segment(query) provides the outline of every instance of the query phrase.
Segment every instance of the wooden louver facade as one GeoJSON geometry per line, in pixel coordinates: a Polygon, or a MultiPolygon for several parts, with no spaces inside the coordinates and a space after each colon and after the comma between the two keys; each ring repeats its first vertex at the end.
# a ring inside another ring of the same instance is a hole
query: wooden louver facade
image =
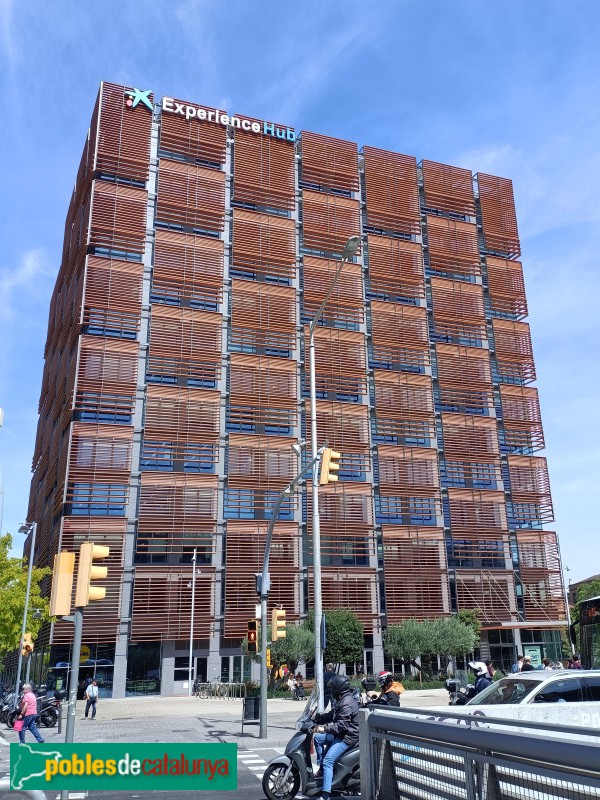
{"type": "MultiPolygon", "coordinates": [[[[555,632],[565,621],[557,535],[542,529],[554,517],[546,461],[537,453],[544,445],[529,327],[512,187],[508,180],[397,153],[308,132],[291,139],[212,121],[198,119],[127,103],[129,88],[103,83],[100,91],[67,216],[61,268],[51,303],[28,519],[38,521],[37,560],[47,566],[59,549],[76,549],[87,539],[111,547],[106,599],[85,611],[84,636],[116,697],[158,684],[163,693],[183,692],[190,632],[198,676],[250,676],[241,661],[240,641],[255,612],[255,573],[260,571],[267,526],[277,498],[299,468],[292,445],[311,440],[307,328],[326,295],[348,236],[360,236],[360,250],[345,267],[315,330],[318,439],[342,453],[339,482],[320,492],[322,588],[324,608],[351,607],[365,626],[365,667],[383,667],[382,633],[402,620],[442,618],[467,608],[481,608],[484,643],[494,658],[494,630],[507,628],[517,649],[531,627],[555,632]]],[[[272,543],[270,606],[283,605],[289,624],[306,618],[314,599],[311,481],[281,505],[272,543]]],[[[66,660],[71,629],[59,621],[41,633],[52,663],[66,660]]]]}

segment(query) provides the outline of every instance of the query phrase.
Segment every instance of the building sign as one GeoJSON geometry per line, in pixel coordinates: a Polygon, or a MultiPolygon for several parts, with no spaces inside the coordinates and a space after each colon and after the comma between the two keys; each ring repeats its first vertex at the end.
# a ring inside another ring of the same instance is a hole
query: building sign
{"type": "Polygon", "coordinates": [[[196,120],[210,122],[224,126],[230,126],[257,134],[267,135],[276,138],[294,142],[296,138],[294,130],[288,127],[277,127],[272,123],[264,121],[260,122],[247,119],[236,115],[230,116],[219,110],[209,110],[196,105],[183,103],[169,97],[162,97],[162,112],[176,114],[184,117],[188,120],[196,120]]]}

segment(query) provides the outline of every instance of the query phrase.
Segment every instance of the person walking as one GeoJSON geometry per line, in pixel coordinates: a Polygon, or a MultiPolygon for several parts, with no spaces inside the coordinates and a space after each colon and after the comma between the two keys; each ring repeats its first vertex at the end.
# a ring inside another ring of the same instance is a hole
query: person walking
{"type": "Polygon", "coordinates": [[[484,662],[488,671],[488,674],[491,680],[493,680],[495,674],[495,670],[493,666],[493,663],[491,659],[489,659],[484,662]]]}
{"type": "Polygon", "coordinates": [[[36,725],[37,709],[37,699],[32,690],[31,684],[27,683],[23,685],[23,694],[17,719],[22,719],[23,723],[22,729],[19,732],[19,740],[20,744],[25,744],[25,734],[28,729],[39,744],[46,742],[42,737],[36,725]]]}
{"type": "Polygon", "coordinates": [[[568,669],[582,669],[582,666],[579,654],[574,654],[572,658],[568,661],[568,669]]]}
{"type": "Polygon", "coordinates": [[[93,680],[88,686],[85,692],[86,703],[85,714],[85,718],[88,718],[89,709],[92,708],[92,714],[91,718],[93,721],[96,717],[96,711],[98,696],[98,689],[96,680],[93,680]]]}
{"type": "Polygon", "coordinates": [[[532,657],[530,656],[524,656],[523,661],[523,665],[521,671],[522,672],[532,671],[536,669],[535,668],[532,663],[532,657]]]}

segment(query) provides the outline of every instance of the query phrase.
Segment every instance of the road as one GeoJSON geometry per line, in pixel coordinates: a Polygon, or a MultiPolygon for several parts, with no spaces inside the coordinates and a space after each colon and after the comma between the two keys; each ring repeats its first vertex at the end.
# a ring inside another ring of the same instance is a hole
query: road
{"type": "MultiPolygon", "coordinates": [[[[84,703],[78,702],[74,740],[84,742],[235,742],[238,746],[238,789],[234,792],[212,791],[192,792],[134,792],[70,792],[69,800],[87,797],[91,800],[136,800],[145,795],[151,800],[195,800],[225,800],[232,798],[247,800],[264,800],[261,784],[262,775],[269,760],[284,750],[304,705],[287,699],[268,701],[268,736],[263,741],[258,737],[258,725],[241,727],[242,705],[240,700],[209,700],[189,698],[138,697],[121,700],[101,700],[98,705],[98,717],[95,721],[82,719],[84,703]]],[[[403,706],[426,707],[447,704],[447,692],[443,690],[406,692],[402,697],[403,706]]],[[[16,733],[3,729],[0,735],[0,778],[9,772],[9,749],[5,743],[19,741],[16,733]]],[[[64,742],[64,728],[59,736],[57,728],[41,730],[49,745],[64,742]]],[[[21,795],[0,793],[0,800],[17,800],[21,795]]],[[[48,794],[48,800],[54,800],[55,796],[48,794]]]]}

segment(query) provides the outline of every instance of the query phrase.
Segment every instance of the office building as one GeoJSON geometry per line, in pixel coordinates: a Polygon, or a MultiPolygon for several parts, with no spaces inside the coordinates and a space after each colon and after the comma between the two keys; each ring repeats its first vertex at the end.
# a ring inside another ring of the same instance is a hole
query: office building
{"type": "MultiPolygon", "coordinates": [[[[292,444],[310,440],[306,330],[330,285],[348,236],[360,234],[362,247],[344,270],[315,334],[318,437],[343,454],[339,481],[320,490],[323,608],[351,607],[365,624],[364,670],[383,667],[382,631],[409,618],[432,619],[470,608],[481,609],[482,653],[507,664],[525,646],[556,657],[565,614],[557,534],[542,529],[553,517],[544,446],[529,327],[511,180],[342,140],[185,101],[102,83],[67,214],[62,260],[51,304],[29,516],[38,523],[37,563],[50,565],[57,550],[77,550],[86,539],[109,546],[107,598],[85,608],[82,669],[99,673],[108,691],[182,693],[187,680],[192,598],[192,552],[197,551],[193,630],[194,674],[207,679],[239,680],[251,674],[239,647],[256,604],[255,573],[260,572],[267,525],[275,500],[299,468],[292,444]]],[[[289,624],[304,618],[313,604],[310,482],[280,508],[271,555],[270,606],[282,604],[289,624]]],[[[71,623],[60,621],[44,631],[39,645],[50,649],[50,666],[59,671],[69,658],[71,623]]]]}

